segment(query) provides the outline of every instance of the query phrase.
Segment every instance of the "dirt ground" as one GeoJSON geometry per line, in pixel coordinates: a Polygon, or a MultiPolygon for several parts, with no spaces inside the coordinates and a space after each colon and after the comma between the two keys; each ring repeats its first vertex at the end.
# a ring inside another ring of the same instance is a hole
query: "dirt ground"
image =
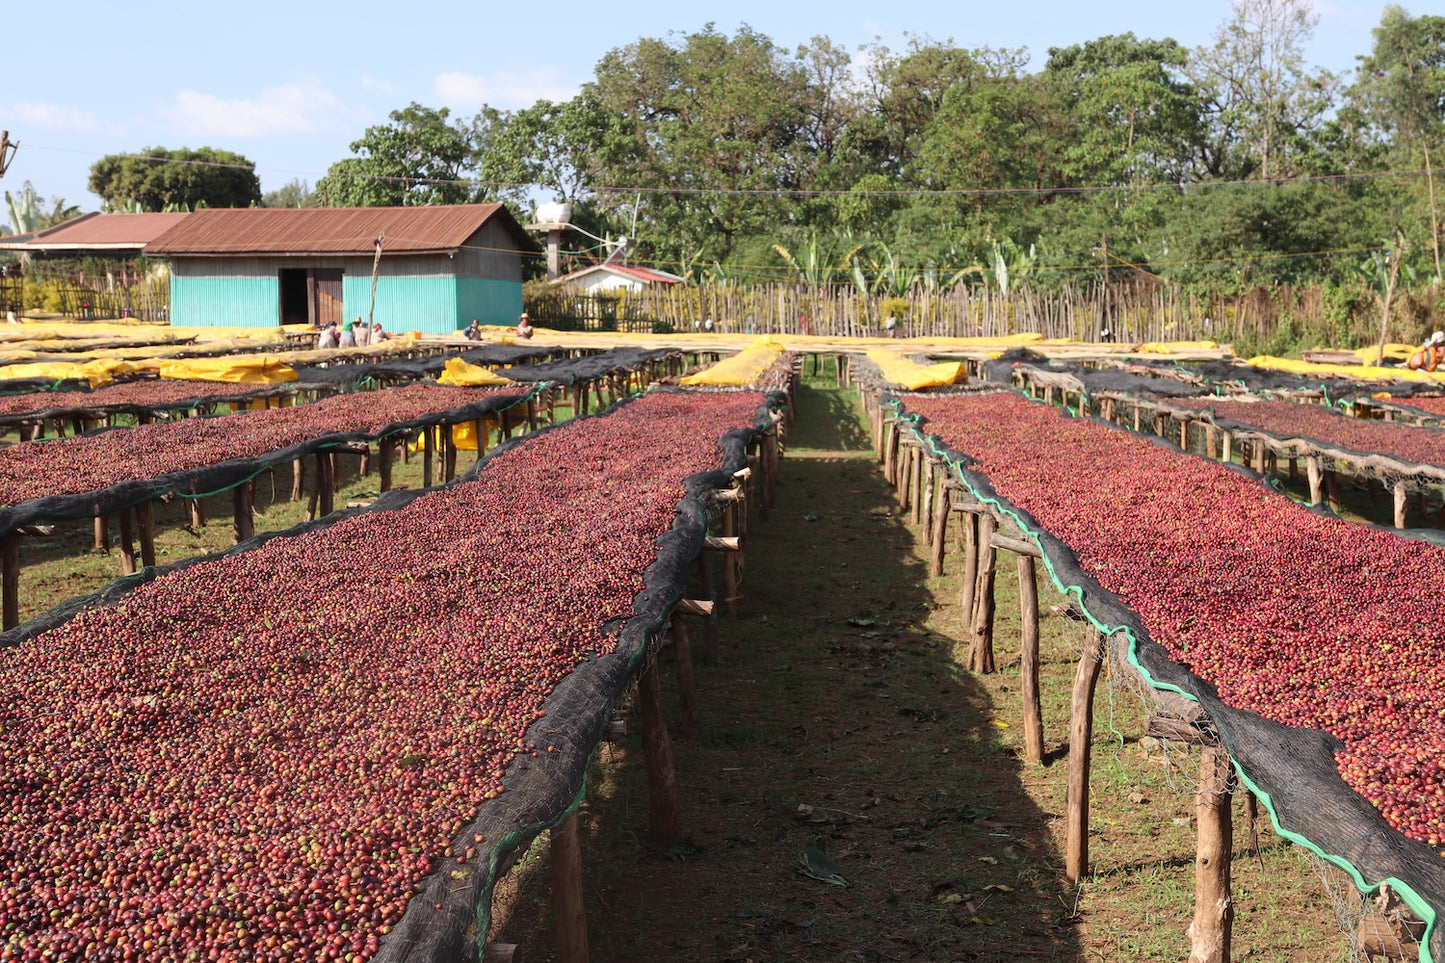
{"type": "MultiPolygon", "coordinates": [[[[1043,765],[1024,763],[1020,748],[1016,581],[1012,555],[1000,553],[996,673],[984,677],[963,669],[956,556],[950,553],[943,578],[928,577],[926,548],[875,463],[855,393],[809,379],[799,395],[775,510],[756,524],[748,548],[738,616],[720,618],[722,664],[697,668],[704,731],[696,741],[673,740],[686,838],[682,845],[660,850],[648,841],[645,783],[638,730],[599,752],[581,817],[584,880],[592,961],[823,961],[1184,960],[1193,901],[1195,760],[1173,746],[1142,739],[1143,705],[1118,672],[1101,679],[1096,707],[1091,842],[1092,874],[1076,887],[1064,881],[1061,857],[1069,690],[1083,629],[1053,613],[1041,625],[1047,758],[1043,765]],[[798,861],[809,843],[823,846],[849,885],[833,885],[801,874],[798,861]]],[[[1252,827],[1236,804],[1234,959],[1332,962],[1349,956],[1321,870],[1261,822],[1252,827]]],[[[529,961],[553,959],[545,834],[499,890],[494,941],[518,943],[529,961]]],[[[1349,887],[1327,872],[1333,892],[1354,899],[1349,887]]],[[[1044,585],[1042,603],[1057,602],[1044,585]]]]}

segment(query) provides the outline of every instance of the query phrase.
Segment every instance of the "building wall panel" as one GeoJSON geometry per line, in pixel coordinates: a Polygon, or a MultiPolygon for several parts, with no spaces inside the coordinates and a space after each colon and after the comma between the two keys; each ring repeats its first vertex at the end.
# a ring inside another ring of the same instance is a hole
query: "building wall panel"
{"type": "Polygon", "coordinates": [[[522,286],[515,282],[462,277],[458,282],[457,327],[465,327],[473,317],[487,325],[514,326],[523,308],[522,286]]]}
{"type": "Polygon", "coordinates": [[[171,323],[176,325],[199,326],[273,327],[279,325],[279,280],[278,276],[255,277],[185,276],[173,273],[171,281],[171,323]]]}
{"type": "MultiPolygon", "coordinates": [[[[408,277],[382,276],[378,281],[373,320],[381,322],[387,332],[410,331],[438,334],[454,332],[459,326],[457,319],[457,291],[455,279],[440,277],[408,277]]],[[[346,319],[366,318],[371,310],[370,279],[368,275],[347,275],[342,279],[346,319]]]]}

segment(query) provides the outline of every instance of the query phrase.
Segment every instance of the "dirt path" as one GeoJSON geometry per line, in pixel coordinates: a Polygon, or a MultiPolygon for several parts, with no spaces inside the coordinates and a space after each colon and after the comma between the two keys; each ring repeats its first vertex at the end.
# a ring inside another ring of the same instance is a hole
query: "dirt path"
{"type": "MultiPolygon", "coordinates": [[[[1192,796],[1167,773],[1161,756],[1099,724],[1095,849],[1104,870],[1078,890],[1063,882],[1056,833],[1064,803],[1062,766],[1027,766],[1019,757],[1011,564],[1000,566],[999,674],[981,678],[960,668],[956,580],[928,577],[925,550],[876,466],[854,394],[815,383],[800,390],[776,508],[758,527],[747,560],[738,619],[721,618],[722,665],[697,667],[704,734],[674,744],[686,842],[663,852],[647,843],[645,794],[637,736],[601,751],[582,816],[584,873],[594,961],[1184,959],[1192,889],[1192,796]],[[798,860],[810,843],[823,844],[850,886],[831,885],[798,873],[798,860]]],[[[1235,958],[1334,960],[1341,940],[1315,881],[1312,890],[1297,856],[1265,836],[1258,861],[1270,880],[1269,919],[1281,910],[1300,919],[1274,929],[1268,946],[1240,941],[1235,958]],[[1274,877],[1293,874],[1283,889],[1274,877]]],[[[552,957],[544,845],[513,876],[515,905],[499,939],[521,943],[531,961],[552,957]]],[[[1046,726],[1055,759],[1066,730],[1067,689],[1077,640],[1055,616],[1044,629],[1046,726]]],[[[1100,713],[1116,723],[1114,692],[1104,683],[1100,713]]],[[[1254,859],[1246,827],[1240,849],[1254,859]]],[[[1244,867],[1236,892],[1253,883],[1244,867]]]]}

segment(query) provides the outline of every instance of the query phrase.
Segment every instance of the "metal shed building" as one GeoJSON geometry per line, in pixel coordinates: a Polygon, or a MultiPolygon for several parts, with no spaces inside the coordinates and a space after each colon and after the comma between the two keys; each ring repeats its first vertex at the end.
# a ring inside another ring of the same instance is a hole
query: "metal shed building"
{"type": "Polygon", "coordinates": [[[172,263],[171,320],[178,325],[258,327],[372,317],[390,331],[454,332],[475,317],[487,324],[511,325],[522,310],[523,258],[541,254],[541,249],[501,204],[422,207],[297,209],[200,209],[144,247],[145,256],[165,257],[172,263]]]}

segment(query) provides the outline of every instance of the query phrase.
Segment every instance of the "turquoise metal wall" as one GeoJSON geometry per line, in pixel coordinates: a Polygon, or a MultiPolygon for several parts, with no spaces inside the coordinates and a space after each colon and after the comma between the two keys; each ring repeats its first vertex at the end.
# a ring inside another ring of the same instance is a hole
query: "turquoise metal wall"
{"type": "Polygon", "coordinates": [[[484,325],[514,326],[523,308],[522,286],[520,282],[471,278],[460,278],[458,282],[457,314],[459,327],[464,327],[475,317],[484,325]]]}
{"type": "Polygon", "coordinates": [[[273,327],[279,325],[279,281],[277,277],[242,277],[182,276],[173,274],[171,281],[171,305],[170,322],[175,325],[198,326],[273,327]]]}
{"type": "MultiPolygon", "coordinates": [[[[379,321],[387,332],[418,331],[431,334],[454,333],[461,325],[457,319],[456,279],[442,276],[388,276],[383,274],[378,279],[373,320],[379,321]]],[[[367,317],[371,306],[371,280],[369,275],[348,275],[343,278],[344,317],[348,320],[367,317]]]]}

